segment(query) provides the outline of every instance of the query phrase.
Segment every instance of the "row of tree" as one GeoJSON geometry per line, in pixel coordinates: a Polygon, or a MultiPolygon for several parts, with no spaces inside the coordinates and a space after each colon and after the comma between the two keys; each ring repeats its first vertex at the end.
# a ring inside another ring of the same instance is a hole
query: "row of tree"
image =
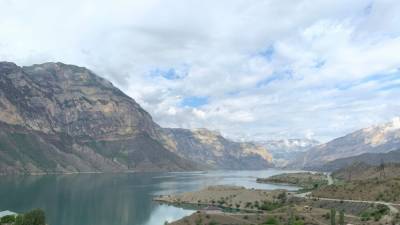
{"type": "Polygon", "coordinates": [[[40,209],[35,209],[31,211],[24,214],[19,214],[16,216],[11,215],[2,217],[0,220],[0,223],[3,224],[23,225],[46,225],[46,220],[44,211],[40,209]]]}

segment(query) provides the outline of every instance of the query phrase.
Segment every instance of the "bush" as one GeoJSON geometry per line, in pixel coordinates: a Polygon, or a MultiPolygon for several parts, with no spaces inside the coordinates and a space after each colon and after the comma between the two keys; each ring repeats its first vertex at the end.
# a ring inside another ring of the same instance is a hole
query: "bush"
{"type": "Polygon", "coordinates": [[[272,218],[268,218],[266,222],[265,221],[265,225],[278,225],[279,224],[278,220],[274,217],[270,217],[272,218]]]}
{"type": "Polygon", "coordinates": [[[15,225],[46,225],[46,223],[45,214],[43,210],[39,209],[35,209],[23,215],[18,215],[15,219],[15,225]]]}
{"type": "Polygon", "coordinates": [[[16,218],[15,217],[14,215],[9,215],[5,216],[0,219],[0,223],[14,223],[16,218]]]}
{"type": "Polygon", "coordinates": [[[272,202],[264,201],[262,205],[259,208],[259,209],[269,211],[276,209],[282,206],[282,204],[274,202],[272,202]]]}

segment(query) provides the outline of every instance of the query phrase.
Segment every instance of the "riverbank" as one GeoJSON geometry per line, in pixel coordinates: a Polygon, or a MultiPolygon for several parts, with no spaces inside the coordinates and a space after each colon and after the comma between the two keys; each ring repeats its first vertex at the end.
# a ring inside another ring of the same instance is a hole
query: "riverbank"
{"type": "Polygon", "coordinates": [[[301,187],[304,189],[314,189],[319,187],[323,185],[327,185],[328,184],[328,180],[326,174],[317,172],[300,172],[298,173],[286,173],[280,174],[265,178],[257,178],[256,182],[260,183],[281,184],[291,185],[301,187]]]}
{"type": "MultiPolygon", "coordinates": [[[[295,224],[316,224],[325,225],[330,223],[331,210],[335,208],[335,215],[337,222],[341,215],[344,219],[346,223],[372,225],[396,223],[397,219],[388,205],[373,202],[344,200],[336,199],[322,199],[304,196],[303,197],[293,192],[288,192],[285,190],[269,190],[271,191],[252,189],[247,189],[243,187],[229,186],[211,186],[199,191],[190,192],[174,195],[157,196],[154,200],[161,202],[177,205],[190,204],[199,206],[199,210],[195,213],[176,221],[170,224],[177,225],[218,224],[235,224],[239,225],[262,224],[288,224],[289,220],[296,220],[295,224]],[[239,209],[235,212],[224,209],[239,209]]],[[[314,184],[314,182],[323,180],[326,185],[321,185],[322,188],[329,186],[328,177],[324,174],[311,174],[313,178],[307,178],[310,173],[301,173],[302,180],[296,181],[296,185],[307,180],[314,184]]],[[[287,178],[286,174],[280,177],[287,178]]],[[[317,186],[316,191],[321,187],[317,186]]]]}
{"type": "Polygon", "coordinates": [[[201,190],[193,192],[188,192],[175,195],[167,195],[159,196],[154,198],[155,201],[173,204],[183,204],[206,205],[213,205],[225,208],[248,210],[258,210],[276,207],[286,201],[287,190],[272,190],[272,191],[253,189],[247,189],[243,187],[220,185],[217,186],[211,186],[201,190]]]}

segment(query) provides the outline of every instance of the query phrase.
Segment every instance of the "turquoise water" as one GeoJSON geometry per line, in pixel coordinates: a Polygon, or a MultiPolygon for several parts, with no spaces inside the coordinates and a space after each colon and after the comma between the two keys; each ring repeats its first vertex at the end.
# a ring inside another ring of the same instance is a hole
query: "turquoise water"
{"type": "Polygon", "coordinates": [[[9,210],[17,212],[24,212],[34,208],[41,208],[45,210],[49,225],[162,225],[166,221],[172,221],[194,212],[193,210],[158,204],[152,201],[153,195],[168,194],[197,190],[210,185],[223,184],[244,186],[250,188],[269,189],[286,188],[294,191],[295,187],[264,184],[259,184],[254,181],[258,177],[267,177],[284,171],[271,169],[262,171],[222,171],[175,173],[144,173],[110,174],[85,174],[63,175],[23,176],[10,176],[0,177],[0,211],[9,210]]]}

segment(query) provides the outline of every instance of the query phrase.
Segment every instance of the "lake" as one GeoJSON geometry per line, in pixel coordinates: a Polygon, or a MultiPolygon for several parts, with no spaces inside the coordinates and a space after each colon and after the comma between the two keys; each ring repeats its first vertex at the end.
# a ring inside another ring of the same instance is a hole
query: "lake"
{"type": "Polygon", "coordinates": [[[15,212],[24,212],[36,208],[42,208],[46,213],[48,225],[163,225],[165,221],[174,221],[195,211],[157,203],[152,201],[153,195],[170,194],[197,190],[210,185],[223,184],[244,186],[249,188],[268,189],[286,188],[293,191],[296,187],[265,184],[259,184],[255,182],[257,177],[266,177],[287,171],[272,169],[260,171],[221,171],[199,172],[169,173],[132,173],[110,174],[84,174],[29,176],[6,176],[0,177],[0,211],[8,209],[15,212]]]}

